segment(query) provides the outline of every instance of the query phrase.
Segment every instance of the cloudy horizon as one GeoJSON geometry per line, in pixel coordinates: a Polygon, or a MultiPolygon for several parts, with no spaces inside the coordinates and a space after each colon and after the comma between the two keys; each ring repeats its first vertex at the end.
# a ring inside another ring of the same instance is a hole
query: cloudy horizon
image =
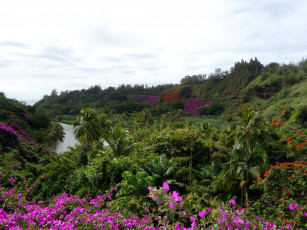
{"type": "Polygon", "coordinates": [[[307,51],[307,13],[307,2],[303,0],[286,1],[282,0],[262,0],[258,1],[242,0],[134,0],[127,1],[119,0],[27,0],[2,0],[0,6],[0,92],[4,92],[7,97],[22,100],[38,100],[55,89],[61,91],[88,88],[94,85],[99,85],[103,88],[111,86],[116,87],[121,84],[141,84],[154,85],[168,83],[179,83],[182,78],[187,75],[211,73],[217,68],[228,70],[238,61],[257,57],[261,63],[266,64],[271,62],[286,63],[296,63],[306,57],[307,51]]]}

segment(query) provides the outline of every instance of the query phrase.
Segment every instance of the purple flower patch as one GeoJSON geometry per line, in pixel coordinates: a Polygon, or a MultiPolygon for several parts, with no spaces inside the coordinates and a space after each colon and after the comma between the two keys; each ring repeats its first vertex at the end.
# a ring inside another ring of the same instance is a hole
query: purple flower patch
{"type": "Polygon", "coordinates": [[[160,98],[158,97],[151,96],[147,95],[134,95],[132,98],[132,99],[134,102],[143,103],[149,102],[151,106],[152,106],[158,102],[160,98]]]}
{"type": "Polygon", "coordinates": [[[0,123],[0,144],[5,147],[12,147],[18,144],[18,138],[16,133],[13,128],[10,127],[0,123]]]}
{"type": "Polygon", "coordinates": [[[205,102],[200,101],[193,99],[191,99],[187,101],[184,104],[184,112],[188,114],[195,115],[196,110],[197,108],[202,106],[205,105],[205,102]]]}

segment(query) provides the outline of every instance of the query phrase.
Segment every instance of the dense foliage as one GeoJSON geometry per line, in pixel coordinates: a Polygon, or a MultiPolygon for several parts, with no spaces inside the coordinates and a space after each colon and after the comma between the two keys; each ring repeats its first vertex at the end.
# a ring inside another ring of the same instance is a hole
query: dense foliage
{"type": "Polygon", "coordinates": [[[306,200],[307,182],[306,154],[307,136],[306,124],[307,98],[306,89],[307,63],[304,59],[297,65],[280,65],[274,62],[264,67],[257,59],[238,62],[228,73],[217,69],[214,74],[185,76],[179,85],[168,85],[152,87],[122,85],[117,88],[101,89],[98,85],[84,90],[57,93],[53,91],[33,107],[27,107],[14,100],[7,99],[4,94],[0,94],[0,226],[5,229],[93,229],[97,228],[110,229],[307,229],[307,204],[306,200]],[[56,120],[72,123],[79,144],[62,154],[54,154],[53,147],[64,138],[63,128],[56,120]]]}

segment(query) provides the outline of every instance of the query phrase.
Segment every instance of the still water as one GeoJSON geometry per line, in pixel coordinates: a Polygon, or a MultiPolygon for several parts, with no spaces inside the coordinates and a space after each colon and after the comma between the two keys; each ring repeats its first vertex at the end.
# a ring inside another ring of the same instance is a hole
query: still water
{"type": "Polygon", "coordinates": [[[63,153],[63,152],[67,151],[69,146],[74,147],[78,142],[75,138],[74,134],[73,133],[73,126],[71,125],[66,124],[62,123],[58,123],[64,128],[65,136],[63,142],[58,142],[55,148],[55,152],[59,153],[63,153]]]}

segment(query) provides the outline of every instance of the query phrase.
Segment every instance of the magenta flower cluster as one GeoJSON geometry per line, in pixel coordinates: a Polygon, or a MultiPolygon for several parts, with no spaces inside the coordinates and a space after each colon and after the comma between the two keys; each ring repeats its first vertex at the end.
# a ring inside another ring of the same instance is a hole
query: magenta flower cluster
{"type": "Polygon", "coordinates": [[[151,106],[152,106],[158,102],[160,98],[158,97],[151,96],[147,95],[134,95],[132,98],[132,99],[134,102],[143,103],[149,102],[151,106]]]}
{"type": "Polygon", "coordinates": [[[184,112],[191,115],[195,115],[196,109],[199,107],[203,106],[205,103],[201,101],[193,99],[191,99],[187,101],[184,104],[184,112]]]}
{"type": "Polygon", "coordinates": [[[15,123],[8,122],[7,125],[9,127],[13,128],[19,139],[19,141],[21,141],[31,144],[32,146],[36,146],[36,142],[30,137],[28,133],[21,129],[19,125],[15,123]]]}
{"type": "Polygon", "coordinates": [[[13,128],[10,127],[0,123],[0,144],[3,146],[11,147],[17,145],[18,143],[18,138],[16,133],[13,128]]]}
{"type": "Polygon", "coordinates": [[[212,101],[205,101],[205,102],[193,99],[189,99],[191,100],[187,100],[184,104],[184,112],[191,115],[195,115],[196,111],[196,109],[199,107],[203,107],[201,106],[208,105],[206,106],[212,105],[212,101]]]}
{"type": "MultiPolygon", "coordinates": [[[[9,189],[0,186],[0,223],[1,229],[105,229],[130,229],[155,230],[170,229],[181,230],[206,229],[278,229],[274,223],[261,220],[257,217],[249,219],[245,216],[245,209],[239,210],[232,210],[231,207],[223,209],[220,205],[215,211],[208,207],[203,210],[196,212],[195,215],[188,216],[183,210],[183,198],[175,191],[171,192],[168,184],[164,182],[162,187],[158,189],[148,186],[150,192],[149,196],[164,208],[153,209],[151,213],[157,213],[157,216],[151,215],[148,206],[144,209],[149,213],[139,216],[133,214],[127,217],[122,213],[116,211],[112,211],[112,203],[109,202],[112,198],[113,193],[118,187],[111,188],[105,195],[100,195],[94,198],[88,195],[82,198],[64,193],[61,195],[48,199],[48,202],[40,201],[27,201],[26,197],[30,192],[33,186],[25,190],[27,191],[22,193],[15,187],[9,189]],[[190,226],[186,228],[182,223],[177,220],[176,215],[186,219],[190,226]],[[165,210],[166,206],[170,210],[165,210]]],[[[9,178],[10,182],[15,183],[16,178],[9,178]]],[[[232,199],[230,204],[235,205],[235,200],[232,199]]],[[[285,229],[285,228],[279,225],[279,229],[285,229]]]]}
{"type": "Polygon", "coordinates": [[[289,208],[291,211],[295,211],[296,209],[300,209],[299,205],[294,205],[292,202],[289,206],[289,208]]]}
{"type": "Polygon", "coordinates": [[[208,106],[213,104],[213,102],[211,101],[207,101],[206,100],[205,105],[209,105],[208,106]]]}

